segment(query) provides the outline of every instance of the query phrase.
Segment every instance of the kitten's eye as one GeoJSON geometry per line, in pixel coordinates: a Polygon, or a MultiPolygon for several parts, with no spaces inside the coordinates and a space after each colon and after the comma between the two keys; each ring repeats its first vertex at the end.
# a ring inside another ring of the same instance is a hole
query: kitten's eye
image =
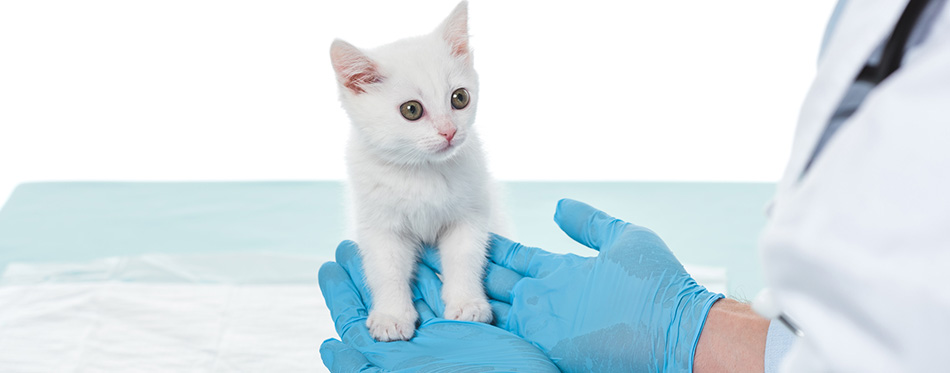
{"type": "Polygon", "coordinates": [[[400,105],[400,111],[403,117],[405,117],[407,120],[414,121],[418,119],[422,116],[423,112],[423,108],[421,104],[417,101],[409,101],[400,105]]]}
{"type": "Polygon", "coordinates": [[[462,109],[466,107],[469,103],[470,99],[469,92],[464,88],[459,88],[453,92],[451,99],[452,106],[456,109],[462,109]]]}

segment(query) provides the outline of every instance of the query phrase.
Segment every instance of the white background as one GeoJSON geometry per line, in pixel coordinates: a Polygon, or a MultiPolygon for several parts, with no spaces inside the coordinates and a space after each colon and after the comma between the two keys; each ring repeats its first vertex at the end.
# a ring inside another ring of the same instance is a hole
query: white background
{"type": "MultiPolygon", "coordinates": [[[[339,104],[327,50],[336,36],[364,48],[431,31],[455,5],[455,1],[273,1],[174,0],[4,1],[0,2],[0,202],[20,182],[42,180],[232,180],[341,179],[345,177],[342,154],[349,123],[339,104]]],[[[478,122],[495,177],[504,180],[653,180],[776,181],[784,167],[799,106],[812,79],[822,32],[833,6],[833,0],[790,2],[732,1],[473,1],[470,5],[470,32],[482,83],[478,122]]]]}

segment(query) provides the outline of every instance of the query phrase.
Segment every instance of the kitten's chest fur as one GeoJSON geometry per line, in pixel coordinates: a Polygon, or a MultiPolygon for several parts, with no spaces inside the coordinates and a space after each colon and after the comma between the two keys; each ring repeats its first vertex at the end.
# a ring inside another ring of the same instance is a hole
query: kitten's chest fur
{"type": "Polygon", "coordinates": [[[440,234],[445,228],[463,219],[487,228],[490,220],[492,202],[488,187],[489,178],[478,141],[474,138],[449,161],[411,166],[389,164],[376,157],[359,143],[351,143],[348,152],[348,166],[350,185],[357,222],[357,232],[362,227],[383,228],[418,242],[436,245],[440,234]]]}

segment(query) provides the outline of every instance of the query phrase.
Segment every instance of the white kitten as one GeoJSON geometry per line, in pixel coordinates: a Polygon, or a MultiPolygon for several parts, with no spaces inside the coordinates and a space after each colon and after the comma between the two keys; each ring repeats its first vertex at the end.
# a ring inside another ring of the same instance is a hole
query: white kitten
{"type": "Polygon", "coordinates": [[[355,227],[367,283],[374,301],[366,325],[378,341],[406,340],[412,337],[418,315],[414,308],[410,288],[420,249],[425,244],[434,245],[440,250],[443,268],[443,297],[447,319],[487,322],[493,317],[482,284],[489,230],[498,219],[481,145],[473,127],[479,94],[477,77],[468,43],[466,2],[462,2],[432,34],[405,39],[364,52],[341,40],[335,40],[331,47],[331,59],[340,87],[342,104],[352,122],[347,158],[355,227]]]}

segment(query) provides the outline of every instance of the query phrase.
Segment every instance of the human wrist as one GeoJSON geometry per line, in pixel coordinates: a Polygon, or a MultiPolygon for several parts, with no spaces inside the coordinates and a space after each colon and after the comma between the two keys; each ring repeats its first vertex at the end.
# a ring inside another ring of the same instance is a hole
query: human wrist
{"type": "Polygon", "coordinates": [[[766,340],[769,324],[769,320],[757,315],[748,304],[729,299],[721,299],[713,305],[708,314],[697,345],[693,363],[693,372],[762,372],[766,340]]]}
{"type": "Polygon", "coordinates": [[[710,292],[691,279],[680,291],[683,297],[679,299],[679,304],[676,308],[675,315],[671,322],[665,355],[662,359],[663,363],[663,371],[674,372],[691,371],[693,364],[693,360],[699,339],[708,315],[714,304],[724,296],[720,293],[710,292]]]}

